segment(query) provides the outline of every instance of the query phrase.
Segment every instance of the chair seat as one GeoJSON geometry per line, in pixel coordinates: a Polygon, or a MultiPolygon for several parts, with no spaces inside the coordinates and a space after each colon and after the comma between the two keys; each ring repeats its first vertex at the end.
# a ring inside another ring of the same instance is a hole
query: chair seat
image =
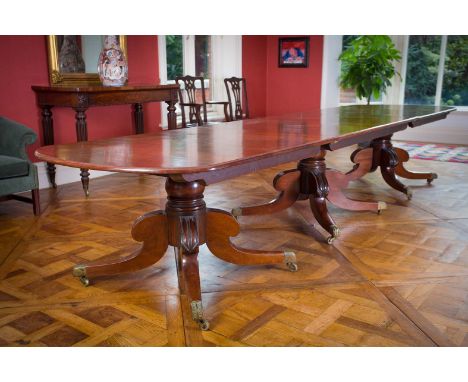
{"type": "Polygon", "coordinates": [[[3,179],[16,177],[27,176],[29,172],[29,164],[27,160],[22,159],[15,157],[0,155],[0,179],[3,179]]]}

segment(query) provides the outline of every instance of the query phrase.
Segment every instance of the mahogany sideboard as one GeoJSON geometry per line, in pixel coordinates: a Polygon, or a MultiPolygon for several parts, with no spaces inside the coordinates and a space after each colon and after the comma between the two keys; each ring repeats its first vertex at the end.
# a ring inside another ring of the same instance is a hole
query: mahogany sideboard
{"type": "MultiPolygon", "coordinates": [[[[144,133],[143,110],[142,104],[150,102],[167,102],[168,129],[177,129],[175,107],[178,100],[178,85],[144,85],[142,86],[132,86],[114,87],[94,86],[86,87],[32,86],[32,89],[35,93],[38,106],[42,109],[42,118],[43,140],[44,145],[54,145],[54,129],[52,107],[65,107],[72,108],[75,112],[77,141],[87,141],[88,137],[86,111],[89,107],[128,104],[132,104],[136,135],[144,133]]],[[[81,179],[85,195],[89,196],[89,169],[81,168],[81,179]]],[[[48,162],[47,167],[48,178],[52,186],[56,189],[55,174],[55,165],[48,162]]]]}
{"type": "Polygon", "coordinates": [[[333,188],[327,179],[337,174],[325,167],[325,152],[369,141],[368,147],[362,147],[351,159],[357,164],[351,172],[335,178],[335,185],[342,188],[350,180],[379,168],[385,181],[392,187],[408,195],[408,189],[396,178],[396,174],[430,180],[435,179],[432,173],[410,173],[400,166],[409,157],[392,146],[391,137],[395,132],[445,118],[455,108],[434,106],[411,106],[358,105],[332,109],[318,110],[275,117],[236,121],[209,126],[203,126],[71,144],[40,147],[36,152],[37,157],[48,162],[79,168],[162,176],[166,178],[167,203],[164,210],[150,211],[135,220],[131,232],[134,239],[143,243],[138,250],[126,258],[118,258],[110,262],[75,266],[73,272],[86,285],[95,278],[137,271],[152,265],[161,260],[169,246],[174,246],[180,291],[190,306],[191,316],[204,330],[209,327],[203,312],[198,257],[199,247],[205,243],[212,254],[226,262],[242,265],[286,264],[290,271],[297,271],[295,254],[287,251],[264,251],[241,248],[233,244],[230,238],[240,234],[239,223],[231,213],[206,206],[203,194],[207,185],[292,161],[298,161],[297,169],[284,171],[274,183],[276,189],[280,191],[279,197],[267,205],[243,208],[238,215],[275,212],[278,207],[285,208],[298,200],[307,199],[317,221],[332,235],[336,226],[327,209],[327,201],[333,188]]]}

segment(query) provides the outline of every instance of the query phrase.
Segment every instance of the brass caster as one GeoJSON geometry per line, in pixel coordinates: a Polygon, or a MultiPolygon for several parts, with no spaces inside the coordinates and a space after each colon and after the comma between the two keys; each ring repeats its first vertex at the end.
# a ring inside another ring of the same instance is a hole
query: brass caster
{"type": "Polygon", "coordinates": [[[334,226],[331,226],[332,231],[332,235],[327,238],[327,244],[331,245],[334,240],[339,236],[340,232],[339,228],[337,226],[333,225],[334,226]]]}
{"type": "Polygon", "coordinates": [[[387,204],[384,202],[380,202],[379,200],[378,205],[378,207],[377,214],[380,215],[382,211],[383,210],[387,209],[387,204]]]}
{"type": "Polygon", "coordinates": [[[210,324],[208,323],[210,322],[205,319],[200,319],[198,323],[201,330],[205,331],[209,330],[210,324]]]}
{"type": "Polygon", "coordinates": [[[90,282],[86,274],[86,267],[83,265],[78,265],[74,267],[72,272],[73,276],[78,277],[80,281],[85,287],[89,286],[90,282]]]}
{"type": "Polygon", "coordinates": [[[238,219],[238,217],[242,215],[242,209],[238,207],[239,208],[235,208],[231,210],[231,214],[237,219],[238,219]]]}
{"type": "Polygon", "coordinates": [[[296,272],[298,269],[296,258],[296,256],[294,252],[293,252],[288,251],[284,252],[284,261],[288,268],[291,272],[296,272]]]}
{"type": "Polygon", "coordinates": [[[87,198],[88,198],[90,194],[88,189],[87,189],[85,190],[84,191],[86,199],[87,198]]]}
{"type": "Polygon", "coordinates": [[[427,179],[427,183],[429,184],[433,183],[431,182],[439,177],[438,176],[436,173],[431,173],[431,177],[427,179]]]}
{"type": "Polygon", "coordinates": [[[413,191],[411,189],[407,188],[406,191],[406,193],[408,201],[410,201],[412,199],[413,195],[413,191]]]}
{"type": "Polygon", "coordinates": [[[82,277],[80,277],[80,281],[85,287],[89,286],[90,282],[88,278],[84,276],[82,277]]]}
{"type": "Polygon", "coordinates": [[[291,272],[295,272],[298,271],[298,267],[297,263],[286,263],[286,264],[291,272]]]}
{"type": "Polygon", "coordinates": [[[200,329],[205,331],[209,329],[209,324],[208,320],[204,319],[203,316],[203,311],[202,302],[198,300],[191,301],[192,319],[197,322],[200,328],[200,329]]]}

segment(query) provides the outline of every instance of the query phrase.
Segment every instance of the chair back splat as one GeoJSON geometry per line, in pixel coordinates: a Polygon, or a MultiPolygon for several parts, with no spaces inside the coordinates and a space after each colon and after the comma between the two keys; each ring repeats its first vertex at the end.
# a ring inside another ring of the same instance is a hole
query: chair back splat
{"type": "Polygon", "coordinates": [[[230,120],[246,119],[250,118],[249,113],[248,101],[247,92],[246,82],[245,78],[232,77],[224,79],[226,89],[228,97],[229,107],[230,120]]]}

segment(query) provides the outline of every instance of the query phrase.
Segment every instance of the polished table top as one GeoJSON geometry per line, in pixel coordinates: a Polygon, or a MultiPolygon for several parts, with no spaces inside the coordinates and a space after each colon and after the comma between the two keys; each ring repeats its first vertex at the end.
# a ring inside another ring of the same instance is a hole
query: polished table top
{"type": "Polygon", "coordinates": [[[41,147],[36,152],[37,157],[46,161],[67,166],[119,172],[129,172],[162,175],[199,173],[228,168],[232,166],[306,149],[339,142],[351,138],[365,138],[371,132],[378,133],[393,127],[399,127],[401,131],[410,124],[417,125],[444,118],[447,114],[456,109],[449,107],[406,105],[402,106],[378,105],[354,105],[337,108],[311,111],[286,115],[230,122],[193,128],[161,131],[155,133],[129,136],[86,142],[41,147]]]}

